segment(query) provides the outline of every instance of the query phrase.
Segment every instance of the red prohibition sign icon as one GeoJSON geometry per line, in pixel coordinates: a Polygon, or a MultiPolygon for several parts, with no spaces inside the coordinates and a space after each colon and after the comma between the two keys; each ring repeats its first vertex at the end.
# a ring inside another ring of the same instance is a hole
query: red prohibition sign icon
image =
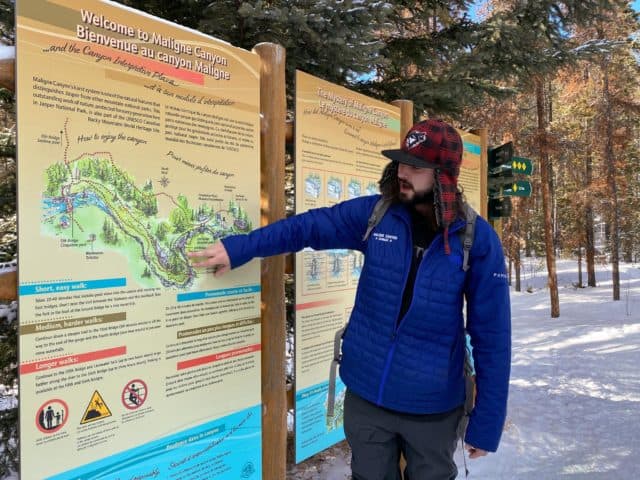
{"type": "Polygon", "coordinates": [[[146,383],[139,379],[135,379],[128,382],[125,386],[122,392],[122,402],[125,407],[130,410],[135,410],[142,406],[145,402],[148,395],[148,391],[146,383]]]}
{"type": "Polygon", "coordinates": [[[69,411],[67,403],[60,399],[53,399],[44,403],[38,410],[36,414],[36,426],[42,433],[49,434],[53,433],[61,429],[67,422],[69,411]]]}

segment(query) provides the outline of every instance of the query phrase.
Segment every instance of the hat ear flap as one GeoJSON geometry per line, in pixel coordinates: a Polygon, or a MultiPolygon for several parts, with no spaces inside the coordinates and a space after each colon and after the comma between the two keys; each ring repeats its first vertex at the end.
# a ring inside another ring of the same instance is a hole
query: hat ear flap
{"type": "Polygon", "coordinates": [[[437,225],[439,228],[443,226],[442,195],[442,187],[440,179],[441,172],[439,168],[434,170],[434,183],[433,187],[434,199],[434,206],[437,225]]]}

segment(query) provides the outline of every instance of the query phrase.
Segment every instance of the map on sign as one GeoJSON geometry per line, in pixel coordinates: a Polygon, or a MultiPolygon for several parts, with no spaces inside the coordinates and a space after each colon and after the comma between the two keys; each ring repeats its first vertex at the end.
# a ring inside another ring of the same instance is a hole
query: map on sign
{"type": "Polygon", "coordinates": [[[42,195],[42,231],[46,236],[60,237],[60,246],[81,249],[86,259],[94,259],[105,251],[115,251],[128,258],[132,276],[140,285],[189,288],[197,276],[185,253],[231,234],[248,232],[253,228],[246,211],[231,199],[227,205],[202,203],[196,206],[191,205],[185,195],[171,194],[164,190],[171,181],[164,175],[158,182],[159,190],[150,178],[140,182],[120,166],[110,151],[83,152],[74,157],[68,156],[69,146],[68,140],[63,158],[49,166],[44,173],[45,189],[42,195]],[[173,208],[166,217],[159,216],[158,201],[159,196],[168,197],[173,208]]]}

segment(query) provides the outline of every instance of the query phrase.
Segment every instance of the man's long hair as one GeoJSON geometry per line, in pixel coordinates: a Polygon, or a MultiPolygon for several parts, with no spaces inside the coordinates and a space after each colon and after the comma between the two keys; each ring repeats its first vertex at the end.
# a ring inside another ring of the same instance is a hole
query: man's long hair
{"type": "MultiPolygon", "coordinates": [[[[380,191],[382,197],[394,203],[400,202],[399,194],[398,167],[398,163],[392,161],[387,164],[384,169],[381,177],[378,182],[380,191]]],[[[464,196],[458,185],[458,190],[456,194],[457,214],[459,218],[465,218],[464,205],[464,196]]]]}

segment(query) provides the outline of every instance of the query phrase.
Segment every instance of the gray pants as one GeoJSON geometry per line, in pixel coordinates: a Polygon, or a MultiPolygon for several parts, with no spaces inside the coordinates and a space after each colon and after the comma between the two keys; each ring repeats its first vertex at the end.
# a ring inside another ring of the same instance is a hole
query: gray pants
{"type": "Polygon", "coordinates": [[[404,471],[404,480],[454,480],[458,472],[453,458],[458,437],[457,428],[463,413],[462,406],[451,411],[437,414],[423,415],[404,414],[381,408],[347,391],[344,406],[344,431],[352,452],[352,460],[351,464],[353,480],[398,480],[402,478],[399,466],[400,452],[404,455],[407,465],[404,471]]]}

